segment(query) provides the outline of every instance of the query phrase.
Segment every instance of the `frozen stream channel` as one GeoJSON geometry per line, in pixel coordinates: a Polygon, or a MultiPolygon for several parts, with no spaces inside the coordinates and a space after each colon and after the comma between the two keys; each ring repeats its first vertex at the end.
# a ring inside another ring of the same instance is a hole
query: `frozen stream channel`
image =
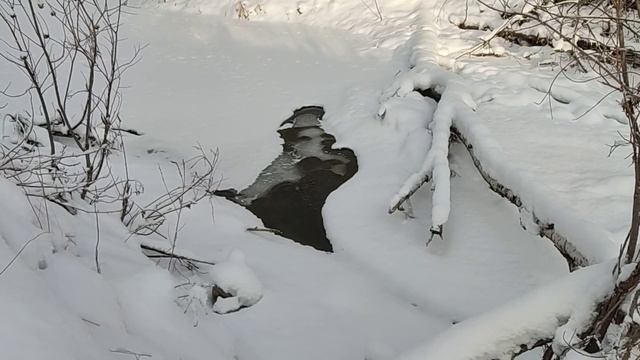
{"type": "Polygon", "coordinates": [[[346,148],[334,149],[335,138],[322,130],[320,122],[325,111],[319,106],[308,106],[296,110],[290,118],[284,121],[278,132],[284,141],[282,153],[258,175],[253,184],[239,192],[233,189],[219,191],[218,194],[245,207],[261,219],[265,226],[276,230],[282,235],[302,244],[311,246],[322,251],[332,251],[331,241],[327,239],[322,216],[322,208],[328,195],[355,174],[357,170],[357,159],[352,150],[346,148]]]}
{"type": "MultiPolygon", "coordinates": [[[[428,53],[420,76],[431,77],[433,61],[456,54],[449,51],[471,40],[442,31],[450,25],[432,23],[426,12],[436,2],[384,1],[384,17],[368,19],[364,1],[269,0],[264,13],[247,21],[195,12],[202,6],[225,5],[217,0],[177,0],[149,3],[123,18],[121,55],[136,45],[145,45],[139,62],[122,76],[122,126],[140,131],[142,137],[123,133],[126,157],[114,152],[108,168],[115,177],[134,179],[132,202],[141,206],[167,195],[181,181],[180,162],[199,153],[194,147],[220,150],[215,173],[218,189],[237,189],[237,196],[211,196],[169,215],[156,232],[146,237],[132,236],[112,211],[72,216],[58,206],[45,207],[47,223],[32,216],[36,208],[11,183],[0,184],[3,197],[0,262],[13,265],[0,278],[0,316],[8,325],[0,335],[0,345],[9,358],[110,360],[117,358],[248,360],[388,360],[464,325],[568,273],[567,264],[548,241],[520,228],[518,209],[490,190],[475,168],[464,145],[453,143],[448,150],[450,193],[442,197],[452,210],[442,237],[425,248],[433,207],[430,183],[414,194],[406,212],[387,213],[390,200],[406,180],[419,169],[431,144],[432,119],[447,109],[433,94],[411,91],[417,83],[402,81],[419,53],[428,53]],[[252,305],[234,313],[214,313],[208,298],[211,287],[227,280],[249,291],[252,305]],[[145,244],[201,261],[197,268],[167,267],[140,252],[145,244]],[[294,226],[276,233],[249,229],[274,227],[274,219],[294,226]],[[308,204],[314,221],[302,221],[308,204]],[[305,186],[321,189],[311,197],[305,186]]],[[[479,76],[467,94],[471,104],[487,88],[495,101],[479,102],[477,122],[490,124],[491,134],[518,151],[510,163],[540,171],[549,155],[569,153],[548,129],[572,130],[578,123],[556,124],[516,120],[514,114],[541,112],[537,105],[523,106],[537,90],[527,88],[527,81],[497,82],[493,62],[516,61],[510,57],[492,58],[472,57],[479,66],[460,68],[461,74],[479,76]],[[531,141],[519,143],[525,130],[531,141]]],[[[0,76],[7,85],[23,75],[10,66],[0,66],[0,76]]],[[[611,192],[603,187],[598,196],[577,198],[604,200],[611,192]]],[[[522,324],[518,319],[504,319],[498,325],[522,324]]],[[[0,111],[9,113],[16,104],[0,104],[0,111]]],[[[614,198],[604,209],[622,208],[614,198]]],[[[486,345],[484,335],[467,339],[486,345]]],[[[595,160],[592,175],[604,174],[595,160]]],[[[595,185],[614,184],[584,177],[595,185]]],[[[534,319],[538,312],[517,314],[534,319]]],[[[541,359],[530,354],[517,360],[541,359]]],[[[567,194],[574,187],[560,184],[567,194]]],[[[550,179],[563,177],[557,170],[550,179]]]]}
{"type": "Polygon", "coordinates": [[[282,141],[276,133],[281,124],[295,109],[307,104],[321,105],[329,113],[342,105],[351,88],[367,86],[383,87],[378,70],[389,60],[391,52],[384,49],[372,49],[371,39],[330,29],[319,30],[308,25],[237,21],[219,17],[153,10],[146,10],[126,23],[130,31],[126,45],[146,44],[141,62],[130,71],[124,85],[130,87],[124,91],[130,99],[124,111],[129,125],[144,132],[146,139],[130,144],[142,153],[151,147],[171,152],[177,157],[187,157],[193,154],[191,146],[199,143],[206,147],[219,149],[221,154],[218,170],[223,179],[220,187],[241,189],[251,184],[263,168],[280,154],[282,141]]]}
{"type": "MultiPolygon", "coordinates": [[[[382,91],[388,87],[403,64],[393,50],[375,46],[371,38],[330,29],[283,23],[233,21],[224,18],[153,10],[137,15],[137,19],[127,22],[128,43],[147,44],[142,61],[130,72],[125,84],[126,106],[123,112],[130,126],[146,134],[128,141],[132,176],[144,180],[148,193],[162,193],[163,186],[157,175],[157,165],[171,166],[168,161],[193,156],[192,145],[220,149],[220,188],[247,189],[264,168],[281,154],[285,141],[276,134],[284,119],[305,103],[324,107],[323,129],[337,138],[334,148],[350,148],[357,157],[358,172],[328,196],[321,212],[333,254],[327,254],[271,234],[247,233],[246,228],[266,226],[244,208],[220,198],[213,201],[213,220],[209,203],[185,212],[179,247],[197,254],[222,258],[231,249],[240,248],[265,285],[264,299],[254,307],[222,319],[214,317],[210,324],[229,326],[237,343],[248,347],[246,359],[363,359],[369,345],[382,343],[398,349],[421,342],[450,324],[491,309],[567,272],[566,265],[549,243],[521,230],[516,209],[491,192],[476,172],[463,147],[452,147],[452,213],[440,251],[432,252],[424,246],[430,215],[430,188],[426,186],[413,198],[414,218],[387,214],[388,199],[421,163],[424,155],[425,118],[413,123],[394,118],[392,111],[384,120],[377,116],[382,91]]],[[[418,93],[397,107],[397,113],[411,116],[412,112],[436,107],[418,93]]]]}

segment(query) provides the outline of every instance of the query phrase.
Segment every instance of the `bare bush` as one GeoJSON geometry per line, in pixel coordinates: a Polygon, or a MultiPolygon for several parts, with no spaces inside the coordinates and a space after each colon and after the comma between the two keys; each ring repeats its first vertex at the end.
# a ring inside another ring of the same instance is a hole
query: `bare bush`
{"type": "Polygon", "coordinates": [[[125,212],[123,221],[134,234],[143,235],[157,234],[167,239],[171,239],[175,247],[179,225],[176,225],[173,233],[165,235],[157,231],[165,222],[169,215],[176,214],[178,223],[183,209],[191,207],[206,197],[211,197],[219,184],[219,179],[214,175],[218,158],[218,151],[207,151],[197,146],[198,154],[190,159],[172,163],[179,181],[178,185],[170,188],[163,170],[159,169],[161,178],[165,188],[165,193],[145,205],[139,205],[131,202],[125,212]]]}
{"type": "Polygon", "coordinates": [[[82,199],[95,198],[100,195],[93,192],[112,187],[108,182],[99,185],[101,180],[110,178],[104,175],[108,156],[121,148],[119,130],[121,121],[119,113],[122,102],[120,86],[123,73],[137,61],[140,49],[136,49],[132,58],[122,60],[119,53],[121,42],[121,19],[125,9],[124,1],[73,1],[59,0],[47,2],[2,0],[0,4],[0,22],[9,36],[0,41],[0,57],[22,74],[25,85],[21,88],[1,91],[4,97],[28,104],[24,112],[12,115],[11,119],[19,127],[17,132],[22,138],[13,140],[14,146],[3,145],[0,170],[11,172],[9,176],[21,186],[29,188],[29,182],[15,174],[48,175],[52,182],[43,182],[60,200],[66,195],[78,190],[82,199]],[[63,146],[58,140],[61,136],[72,139],[73,147],[63,146]],[[42,136],[32,136],[46,133],[46,139],[42,136]],[[46,151],[49,157],[42,157],[46,151]]]}

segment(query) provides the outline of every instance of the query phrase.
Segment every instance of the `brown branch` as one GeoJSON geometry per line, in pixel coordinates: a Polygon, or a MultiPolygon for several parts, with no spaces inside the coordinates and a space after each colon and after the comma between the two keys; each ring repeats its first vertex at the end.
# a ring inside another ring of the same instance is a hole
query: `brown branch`
{"type": "Polygon", "coordinates": [[[174,253],[152,246],[148,244],[144,244],[140,244],[141,249],[154,252],[162,256],[154,255],[147,255],[148,257],[153,258],[162,257],[171,259],[175,259],[182,260],[194,263],[199,263],[209,265],[216,265],[216,263],[208,261],[196,259],[194,258],[174,253]]]}

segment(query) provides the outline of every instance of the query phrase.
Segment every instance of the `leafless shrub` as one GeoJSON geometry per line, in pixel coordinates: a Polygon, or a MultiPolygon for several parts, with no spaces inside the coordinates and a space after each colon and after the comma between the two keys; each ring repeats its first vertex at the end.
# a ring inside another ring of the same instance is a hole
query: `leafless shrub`
{"type": "Polygon", "coordinates": [[[190,159],[172,163],[179,181],[178,185],[170,188],[163,169],[159,169],[161,178],[165,187],[165,193],[142,207],[131,202],[124,218],[124,222],[133,233],[140,235],[156,234],[166,239],[170,239],[175,246],[181,213],[183,209],[191,207],[206,197],[211,196],[218,186],[220,180],[214,175],[218,158],[218,151],[207,151],[198,145],[198,154],[190,159]],[[165,235],[157,231],[170,214],[176,214],[178,223],[172,234],[165,235]]]}
{"type": "MultiPolygon", "coordinates": [[[[82,199],[90,198],[93,192],[106,185],[97,185],[103,177],[108,157],[112,152],[120,149],[119,137],[114,128],[118,128],[121,121],[119,114],[122,101],[120,86],[123,73],[137,61],[140,49],[136,49],[132,57],[123,61],[118,51],[122,41],[120,33],[122,16],[125,10],[124,0],[112,1],[72,1],[60,0],[41,2],[32,1],[0,0],[0,23],[10,37],[0,40],[0,58],[24,75],[25,87],[14,91],[4,90],[0,93],[10,99],[28,99],[31,107],[23,114],[14,114],[10,118],[24,130],[17,133],[23,135],[14,148],[3,147],[0,169],[7,169],[6,162],[17,163],[16,158],[28,163],[22,170],[43,175],[47,173],[54,180],[62,179],[65,184],[57,187],[57,197],[78,190],[82,199]],[[56,140],[59,136],[71,138],[75,147],[66,149],[56,140]],[[38,137],[34,144],[33,133],[45,133],[47,138],[38,137]],[[47,152],[48,158],[43,157],[42,150],[47,152]],[[36,144],[38,149],[28,147],[36,144]]],[[[30,187],[13,176],[22,187],[30,187]]]]}
{"type": "MultiPolygon", "coordinates": [[[[159,235],[171,241],[172,247],[169,253],[174,254],[183,210],[210,195],[217,185],[214,172],[218,154],[198,147],[199,154],[190,160],[172,162],[180,183],[170,189],[162,169],[161,176],[166,192],[146,205],[139,205],[137,197],[143,190],[142,184],[129,176],[120,111],[123,100],[121,89],[122,76],[139,60],[141,47],[134,48],[133,55],[125,59],[121,55],[121,23],[127,7],[125,0],[46,0],[40,1],[0,0],[0,32],[9,35],[0,37],[0,61],[14,67],[22,77],[22,82],[0,89],[0,97],[9,101],[2,108],[9,106],[13,110],[2,119],[2,138],[0,142],[0,175],[20,186],[28,197],[37,197],[64,207],[70,213],[86,212],[94,214],[96,222],[95,265],[99,273],[100,213],[114,213],[136,235],[159,235]],[[119,152],[124,160],[124,179],[113,171],[110,156],[119,152]],[[171,234],[162,234],[158,230],[172,214],[177,222],[171,234]],[[74,201],[77,196],[84,201],[74,201]]],[[[240,2],[239,14],[262,11],[260,6],[244,10],[244,3],[240,2]]],[[[187,261],[185,257],[171,256],[170,261],[187,261]]]]}

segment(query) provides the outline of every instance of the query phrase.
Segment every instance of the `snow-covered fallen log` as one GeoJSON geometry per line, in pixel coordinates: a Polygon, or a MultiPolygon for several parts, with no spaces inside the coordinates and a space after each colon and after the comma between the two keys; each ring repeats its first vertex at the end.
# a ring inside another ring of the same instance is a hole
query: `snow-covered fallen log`
{"type": "Polygon", "coordinates": [[[404,96],[414,90],[431,88],[444,89],[431,125],[433,140],[424,162],[419,169],[407,179],[390,201],[389,212],[394,212],[425,183],[431,181],[433,190],[431,232],[441,234],[442,228],[448,219],[450,208],[450,173],[448,159],[449,144],[451,132],[462,141],[473,159],[474,164],[491,189],[517,206],[522,216],[521,222],[527,229],[549,239],[566,259],[572,269],[579,267],[601,262],[616,256],[616,248],[607,232],[593,224],[577,218],[563,208],[564,206],[551,198],[552,191],[536,181],[532,175],[513,171],[500,146],[492,137],[487,128],[481,125],[474,113],[476,105],[464,82],[455,75],[444,75],[442,69],[435,69],[435,76],[410,72],[397,84],[396,96],[404,96]]]}
{"type": "Polygon", "coordinates": [[[460,138],[465,140],[467,149],[472,148],[472,156],[475,162],[481,163],[481,173],[485,179],[493,179],[499,184],[489,185],[492,189],[496,187],[506,194],[512,194],[520,200],[513,203],[519,208],[521,215],[521,223],[526,227],[547,238],[560,250],[563,256],[569,256],[576,266],[584,266],[603,262],[618,255],[618,249],[612,240],[610,233],[593,223],[577,217],[570,211],[568,206],[552,196],[554,192],[543,183],[537,181],[534,174],[529,173],[525,170],[515,171],[511,163],[499,144],[495,141],[487,128],[480,123],[472,110],[468,109],[455,119],[454,124],[460,138]]]}
{"type": "Polygon", "coordinates": [[[384,114],[386,99],[397,96],[403,97],[414,91],[432,89],[443,95],[433,116],[433,121],[428,125],[432,135],[430,148],[424,161],[419,170],[409,177],[390,201],[389,212],[397,211],[425,182],[433,181],[431,239],[435,235],[442,236],[443,228],[448,219],[450,210],[450,171],[448,159],[450,130],[460,104],[467,104],[472,106],[472,100],[464,89],[464,83],[445,70],[446,64],[442,63],[443,58],[437,55],[439,26],[433,20],[429,9],[425,7],[420,13],[419,22],[432,25],[420,27],[409,42],[412,52],[409,60],[411,68],[408,72],[401,74],[383,97],[382,105],[379,113],[384,114]],[[442,101],[442,98],[455,99],[457,101],[442,101]]]}
{"type": "Polygon", "coordinates": [[[491,190],[509,201],[521,210],[521,216],[527,216],[529,219],[521,219],[521,224],[529,230],[535,230],[539,236],[548,238],[564,258],[566,259],[571,272],[579,267],[589,266],[590,260],[573,244],[564,236],[556,231],[553,223],[544,222],[534,213],[527,213],[519,196],[510,189],[502,184],[485,170],[481,162],[475,154],[473,145],[461,134],[457,128],[452,127],[451,131],[460,142],[464,145],[472,159],[474,165],[491,190]],[[535,229],[530,228],[535,227],[535,229]]]}
{"type": "MultiPolygon", "coordinates": [[[[448,220],[450,209],[450,171],[448,159],[450,130],[456,111],[455,102],[441,102],[434,113],[430,128],[432,135],[431,146],[420,169],[408,178],[397,193],[393,197],[390,202],[389,210],[390,214],[400,208],[404,202],[408,199],[426,182],[433,181],[433,192],[432,221],[431,230],[432,234],[442,235],[442,227],[448,220]]],[[[420,81],[407,86],[406,82],[400,84],[396,95],[403,96],[417,89],[427,89],[432,88],[437,77],[422,76],[412,81],[420,81]]],[[[443,92],[442,97],[451,97],[458,93],[457,87],[450,82],[443,92]]]]}
{"type": "Polygon", "coordinates": [[[590,326],[596,314],[596,309],[612,290],[614,282],[611,274],[613,262],[606,262],[577,271],[494,310],[464,321],[457,324],[425,344],[404,354],[399,360],[426,360],[437,359],[458,360],[511,359],[515,355],[545,344],[553,344],[555,352],[560,352],[572,346],[578,339],[578,335],[590,326]]]}
{"type": "Polygon", "coordinates": [[[442,235],[442,230],[448,219],[450,210],[450,173],[448,157],[451,128],[455,128],[459,136],[464,139],[468,150],[473,149],[471,154],[478,169],[491,188],[518,207],[522,217],[521,222],[527,229],[551,240],[573,268],[602,262],[617,256],[618,250],[611,238],[611,234],[597,225],[577,217],[569,211],[567,206],[553,197],[553,191],[536,179],[535,175],[523,170],[515,170],[511,161],[475,112],[477,107],[472,84],[468,83],[453,71],[454,65],[444,56],[439,56],[439,24],[432,17],[432,9],[425,7],[421,14],[423,24],[430,24],[418,29],[408,43],[412,48],[408,70],[400,75],[384,95],[379,113],[384,113],[387,101],[394,97],[404,97],[415,91],[432,90],[442,95],[429,127],[432,137],[431,145],[423,163],[407,179],[391,199],[388,210],[394,212],[424,184],[430,181],[433,192],[432,203],[431,233],[442,235]]]}

